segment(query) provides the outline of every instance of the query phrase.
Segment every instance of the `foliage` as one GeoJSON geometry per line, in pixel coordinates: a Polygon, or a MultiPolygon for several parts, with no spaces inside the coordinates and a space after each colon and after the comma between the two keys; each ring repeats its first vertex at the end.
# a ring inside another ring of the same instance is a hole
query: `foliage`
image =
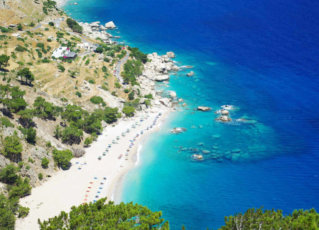
{"type": "Polygon", "coordinates": [[[12,87],[8,85],[0,85],[0,103],[1,103],[11,112],[18,112],[21,110],[25,109],[25,108],[27,104],[23,98],[24,94],[25,96],[25,91],[22,91],[18,88],[20,87],[12,87]]]}
{"type": "Polygon", "coordinates": [[[17,212],[18,212],[18,218],[22,218],[26,217],[29,213],[29,209],[30,210],[28,207],[24,207],[19,205],[17,212]]]}
{"type": "Polygon", "coordinates": [[[36,142],[36,130],[33,128],[31,127],[27,129],[26,132],[26,138],[27,142],[31,144],[35,144],[36,142]]]}
{"type": "Polygon", "coordinates": [[[124,80],[124,83],[128,84],[131,83],[132,85],[136,85],[137,83],[137,82],[136,78],[142,74],[143,66],[141,61],[139,60],[128,60],[124,65],[124,70],[121,74],[124,80]]]}
{"type": "Polygon", "coordinates": [[[148,61],[147,56],[147,55],[142,52],[137,48],[128,47],[130,48],[128,48],[130,51],[130,56],[135,58],[135,59],[140,61],[145,64],[148,61]]]}
{"type": "Polygon", "coordinates": [[[55,120],[56,117],[62,109],[58,107],[53,105],[52,103],[48,102],[43,98],[39,96],[40,97],[37,97],[33,104],[34,108],[34,114],[39,117],[43,119],[54,120],[55,120]]]}
{"type": "Polygon", "coordinates": [[[54,160],[58,167],[63,168],[61,169],[65,170],[69,169],[71,165],[70,161],[73,157],[73,155],[71,151],[69,150],[60,150],[54,149],[53,152],[53,156],[54,160]]]}
{"type": "Polygon", "coordinates": [[[39,221],[40,230],[59,229],[111,229],[109,230],[118,229],[124,230],[135,229],[157,229],[168,230],[169,226],[168,222],[161,218],[162,214],[161,212],[153,212],[146,207],[136,204],[130,203],[126,204],[122,203],[116,206],[113,202],[105,203],[106,199],[100,199],[96,203],[84,204],[77,207],[72,207],[70,213],[61,212],[60,215],[43,222],[39,221]]]}
{"type": "Polygon", "coordinates": [[[21,155],[23,148],[19,138],[15,133],[14,135],[6,137],[3,142],[3,147],[2,154],[6,157],[15,162],[17,162],[21,160],[21,155]]]}
{"type": "Polygon", "coordinates": [[[17,182],[19,178],[18,174],[17,176],[18,168],[13,164],[9,164],[0,171],[0,181],[7,184],[13,184],[17,182]]]}
{"type": "Polygon", "coordinates": [[[48,1],[43,2],[43,12],[46,14],[48,14],[48,12],[54,10],[52,9],[56,8],[56,2],[51,0],[46,0],[48,1]]]}
{"type": "Polygon", "coordinates": [[[84,146],[87,147],[91,144],[92,144],[93,140],[91,137],[87,137],[84,142],[84,146]]]}
{"type": "Polygon", "coordinates": [[[15,51],[19,52],[23,52],[27,50],[26,48],[20,45],[17,45],[15,49],[15,51]]]}
{"type": "Polygon", "coordinates": [[[14,126],[10,121],[9,119],[5,117],[1,117],[0,120],[0,125],[6,127],[14,127],[14,126]]]}
{"type": "Polygon", "coordinates": [[[32,83],[34,80],[34,76],[31,72],[29,68],[24,68],[20,70],[19,70],[17,74],[17,78],[18,76],[22,82],[24,78],[24,83],[28,85],[32,85],[32,83]]]}
{"type": "Polygon", "coordinates": [[[291,214],[287,216],[284,216],[281,210],[277,210],[249,209],[244,214],[240,213],[234,216],[225,217],[225,225],[220,228],[220,230],[235,230],[254,229],[277,230],[281,229],[302,230],[300,229],[314,230],[319,228],[319,215],[314,209],[303,211],[305,210],[296,210],[291,214]]]}
{"type": "Polygon", "coordinates": [[[74,20],[70,18],[68,18],[66,22],[67,22],[67,24],[73,31],[74,32],[81,33],[83,32],[83,28],[74,20]]]}
{"type": "Polygon", "coordinates": [[[41,180],[43,179],[43,174],[41,173],[38,174],[38,179],[41,180]]]}
{"type": "Polygon", "coordinates": [[[18,112],[18,115],[20,115],[19,121],[21,125],[25,128],[29,128],[34,126],[35,125],[32,119],[34,114],[34,111],[30,109],[24,109],[26,110],[22,110],[18,112]]]}
{"type": "Polygon", "coordinates": [[[15,202],[12,201],[8,199],[2,194],[0,194],[0,229],[13,230],[14,230],[15,224],[15,219],[16,221],[15,214],[15,202]]]}
{"type": "Polygon", "coordinates": [[[43,159],[42,157],[41,164],[42,168],[46,169],[47,167],[48,169],[49,161],[45,156],[43,159]]]}
{"type": "Polygon", "coordinates": [[[78,91],[76,91],[75,95],[79,97],[82,97],[82,94],[78,91]]]}
{"type": "Polygon", "coordinates": [[[98,46],[95,50],[96,53],[103,53],[103,48],[100,46],[98,46]]]}
{"type": "Polygon", "coordinates": [[[128,117],[133,117],[135,113],[135,109],[134,107],[125,105],[123,109],[122,110],[123,113],[128,117]]]}
{"type": "Polygon", "coordinates": [[[145,94],[144,98],[151,99],[153,99],[153,95],[151,93],[146,95],[145,94]]]}
{"type": "Polygon", "coordinates": [[[65,128],[62,132],[61,139],[62,137],[62,142],[65,143],[72,145],[73,144],[78,144],[80,143],[83,136],[83,131],[75,126],[71,125],[71,126],[65,128]]]}
{"type": "Polygon", "coordinates": [[[2,55],[0,55],[0,70],[9,65],[8,64],[8,63],[10,59],[10,56],[8,56],[4,54],[2,55]]]}
{"type": "Polygon", "coordinates": [[[94,96],[90,98],[90,101],[94,104],[100,104],[104,106],[106,105],[102,97],[98,96],[94,96]]]}
{"type": "Polygon", "coordinates": [[[59,64],[58,64],[57,68],[62,72],[66,71],[65,70],[65,67],[63,65],[59,64]]]}
{"type": "Polygon", "coordinates": [[[15,198],[21,198],[31,194],[31,187],[29,183],[29,179],[27,178],[22,179],[20,176],[19,178],[15,184],[14,185],[10,185],[8,186],[9,196],[10,199],[15,198]]]}
{"type": "Polygon", "coordinates": [[[128,95],[128,99],[130,100],[134,100],[134,93],[135,95],[134,91],[131,91],[128,95]]]}
{"type": "Polygon", "coordinates": [[[118,108],[114,108],[106,107],[104,110],[104,114],[103,119],[106,123],[110,124],[116,122],[119,117],[120,113],[119,115],[118,108]]]}

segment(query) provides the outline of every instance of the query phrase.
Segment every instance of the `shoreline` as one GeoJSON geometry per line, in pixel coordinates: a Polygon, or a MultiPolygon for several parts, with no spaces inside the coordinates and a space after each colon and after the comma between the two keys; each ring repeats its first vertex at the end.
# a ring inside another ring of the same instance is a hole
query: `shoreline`
{"type": "Polygon", "coordinates": [[[91,147],[87,148],[86,154],[82,157],[72,159],[72,165],[70,169],[66,171],[59,171],[45,183],[33,189],[31,195],[20,200],[20,204],[30,208],[30,213],[26,218],[17,220],[16,225],[16,229],[39,229],[37,219],[45,220],[53,217],[57,215],[62,211],[68,212],[72,206],[92,202],[103,197],[108,197],[108,200],[113,200],[120,199],[122,193],[123,181],[126,174],[136,166],[136,162],[137,150],[147,137],[158,130],[167,119],[172,109],[162,106],[154,106],[154,108],[139,112],[135,117],[127,119],[121,119],[116,125],[105,128],[102,134],[97,141],[93,143],[91,147]],[[113,140],[128,128],[135,126],[127,135],[120,137],[117,144],[112,144],[113,140]],[[110,151],[100,160],[98,158],[104,152],[108,145],[111,145],[110,151]],[[124,153],[133,142],[133,147],[128,153],[128,158],[126,158],[124,153]]]}

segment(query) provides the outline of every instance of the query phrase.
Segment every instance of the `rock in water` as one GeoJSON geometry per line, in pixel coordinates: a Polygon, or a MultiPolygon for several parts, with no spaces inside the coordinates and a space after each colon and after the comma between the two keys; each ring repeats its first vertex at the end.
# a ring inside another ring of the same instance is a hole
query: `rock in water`
{"type": "Polygon", "coordinates": [[[194,160],[198,160],[199,161],[203,160],[203,156],[199,154],[193,154],[192,157],[194,160]]]}
{"type": "Polygon", "coordinates": [[[175,91],[170,91],[170,97],[174,99],[175,97],[176,99],[177,95],[175,91]]]}
{"type": "Polygon", "coordinates": [[[187,129],[185,128],[179,127],[177,127],[173,129],[172,128],[171,133],[177,134],[181,133],[186,132],[187,129]]]}
{"type": "Polygon", "coordinates": [[[111,22],[108,22],[105,24],[105,28],[108,29],[112,29],[116,28],[116,26],[113,21],[109,21],[111,22]]]}
{"type": "Polygon", "coordinates": [[[194,76],[194,74],[196,74],[192,71],[186,74],[189,78],[190,77],[194,76]]]}
{"type": "Polygon", "coordinates": [[[197,109],[198,111],[202,111],[206,112],[211,110],[211,108],[209,107],[202,106],[198,106],[197,109]]]}
{"type": "Polygon", "coordinates": [[[170,51],[171,52],[167,52],[166,54],[168,58],[175,58],[175,56],[176,58],[175,53],[170,51]]]}

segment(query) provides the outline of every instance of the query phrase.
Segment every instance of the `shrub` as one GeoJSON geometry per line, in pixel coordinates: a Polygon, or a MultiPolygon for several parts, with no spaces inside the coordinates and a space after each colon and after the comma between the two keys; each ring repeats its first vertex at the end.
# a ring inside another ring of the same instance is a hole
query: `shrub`
{"type": "Polygon", "coordinates": [[[72,32],[82,33],[83,29],[76,21],[70,18],[68,18],[66,22],[69,27],[74,31],[72,32]]]}
{"type": "Polygon", "coordinates": [[[77,207],[72,206],[70,213],[61,212],[61,214],[46,221],[39,221],[40,228],[41,230],[52,229],[119,229],[123,230],[134,229],[156,229],[169,230],[169,223],[162,218],[162,212],[153,212],[146,207],[136,204],[131,203],[125,204],[123,203],[116,205],[112,202],[106,203],[106,198],[103,198],[94,203],[87,204],[83,204],[77,207]]]}
{"type": "Polygon", "coordinates": [[[131,91],[128,95],[128,99],[130,100],[134,100],[134,93],[135,95],[134,91],[131,91]]]}
{"type": "Polygon", "coordinates": [[[54,22],[50,21],[52,22],[49,22],[50,27],[51,26],[54,26],[54,22]]]}
{"type": "Polygon", "coordinates": [[[0,122],[1,126],[8,127],[14,127],[14,126],[10,121],[9,119],[5,117],[1,117],[0,120],[0,122]]]}
{"type": "Polygon", "coordinates": [[[60,64],[58,64],[57,68],[62,72],[66,71],[65,70],[64,66],[60,64]]]}
{"type": "Polygon", "coordinates": [[[117,88],[121,88],[121,84],[119,82],[115,82],[115,87],[117,88]]]}
{"type": "Polygon", "coordinates": [[[91,84],[95,84],[95,80],[93,79],[91,79],[87,81],[91,84]]]}
{"type": "Polygon", "coordinates": [[[93,141],[91,137],[87,137],[84,142],[84,146],[87,147],[91,144],[92,144],[93,141]]]}
{"type": "Polygon", "coordinates": [[[26,138],[27,142],[31,144],[35,144],[36,142],[36,130],[33,128],[31,127],[27,129],[26,134],[26,138]]]}
{"type": "Polygon", "coordinates": [[[134,107],[125,105],[122,111],[127,117],[133,117],[135,113],[135,109],[134,107]]]}
{"type": "Polygon", "coordinates": [[[41,180],[43,179],[43,174],[41,173],[38,174],[38,179],[41,180]]]}
{"type": "Polygon", "coordinates": [[[19,138],[16,134],[12,136],[8,136],[4,139],[3,146],[3,155],[11,160],[15,162],[17,162],[21,160],[21,155],[23,148],[19,138]]]}
{"type": "Polygon", "coordinates": [[[82,94],[78,91],[77,90],[75,94],[77,95],[75,96],[82,97],[82,94]]]}
{"type": "Polygon", "coordinates": [[[26,48],[20,45],[17,45],[15,49],[17,52],[23,52],[27,50],[26,48]]]}
{"type": "Polygon", "coordinates": [[[94,104],[100,104],[104,106],[106,105],[102,97],[98,96],[94,96],[90,98],[90,101],[94,104]]]}
{"type": "Polygon", "coordinates": [[[42,168],[46,169],[47,167],[48,169],[49,161],[45,156],[43,159],[42,157],[41,164],[42,168]]]}
{"type": "Polygon", "coordinates": [[[53,156],[54,160],[58,167],[63,168],[61,169],[65,170],[69,169],[71,165],[70,161],[73,157],[73,155],[71,151],[69,150],[55,150],[57,149],[53,150],[53,156]]]}
{"type": "Polygon", "coordinates": [[[74,144],[79,144],[81,141],[83,135],[83,131],[74,126],[69,126],[71,127],[66,127],[62,132],[62,136],[61,136],[63,143],[67,143],[71,145],[74,144]]]}
{"type": "Polygon", "coordinates": [[[28,207],[24,207],[20,205],[19,206],[17,211],[18,213],[18,218],[23,218],[27,216],[28,216],[29,212],[30,209],[28,207]]]}
{"type": "Polygon", "coordinates": [[[18,174],[17,176],[18,168],[13,165],[14,164],[9,164],[0,171],[0,181],[7,184],[13,184],[17,182],[19,178],[18,174]]]}

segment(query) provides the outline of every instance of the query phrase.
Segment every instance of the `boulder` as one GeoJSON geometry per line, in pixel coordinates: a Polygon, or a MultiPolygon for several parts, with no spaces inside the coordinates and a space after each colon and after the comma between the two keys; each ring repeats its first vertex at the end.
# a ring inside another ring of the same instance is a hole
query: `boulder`
{"type": "Polygon", "coordinates": [[[232,119],[228,116],[223,115],[219,117],[215,120],[218,120],[224,122],[230,122],[231,120],[232,119]]]}
{"type": "Polygon", "coordinates": [[[175,91],[170,91],[169,96],[170,94],[170,97],[174,99],[175,97],[176,99],[177,95],[175,91]]]}
{"type": "Polygon", "coordinates": [[[229,115],[229,111],[224,109],[222,110],[221,111],[221,115],[228,116],[229,115]]]}
{"type": "Polygon", "coordinates": [[[166,54],[168,58],[175,58],[176,56],[174,52],[170,51],[171,52],[167,52],[166,54]]]}
{"type": "Polygon", "coordinates": [[[200,111],[206,112],[211,110],[211,108],[209,107],[203,106],[199,106],[198,105],[197,110],[200,111]]]}
{"type": "Polygon", "coordinates": [[[170,100],[167,98],[161,98],[159,101],[161,104],[167,107],[170,107],[170,100]]]}
{"type": "Polygon", "coordinates": [[[192,71],[191,71],[185,75],[189,76],[187,77],[191,77],[194,76],[195,73],[192,71]]]}
{"type": "Polygon", "coordinates": [[[164,81],[168,81],[169,79],[169,75],[156,75],[155,77],[154,75],[154,80],[160,82],[164,81]]]}
{"type": "Polygon", "coordinates": [[[182,133],[187,131],[187,129],[182,127],[175,127],[177,128],[173,128],[171,131],[171,133],[177,134],[182,133]]]}
{"type": "Polygon", "coordinates": [[[113,21],[109,21],[111,22],[108,22],[105,24],[105,28],[108,29],[112,29],[116,28],[116,26],[113,21]]]}
{"type": "Polygon", "coordinates": [[[200,154],[193,154],[192,157],[194,160],[199,160],[199,161],[203,160],[203,156],[200,154]]]}
{"type": "Polygon", "coordinates": [[[72,150],[74,157],[78,158],[83,156],[85,154],[85,150],[77,148],[76,150],[75,148],[73,149],[72,150]]]}

